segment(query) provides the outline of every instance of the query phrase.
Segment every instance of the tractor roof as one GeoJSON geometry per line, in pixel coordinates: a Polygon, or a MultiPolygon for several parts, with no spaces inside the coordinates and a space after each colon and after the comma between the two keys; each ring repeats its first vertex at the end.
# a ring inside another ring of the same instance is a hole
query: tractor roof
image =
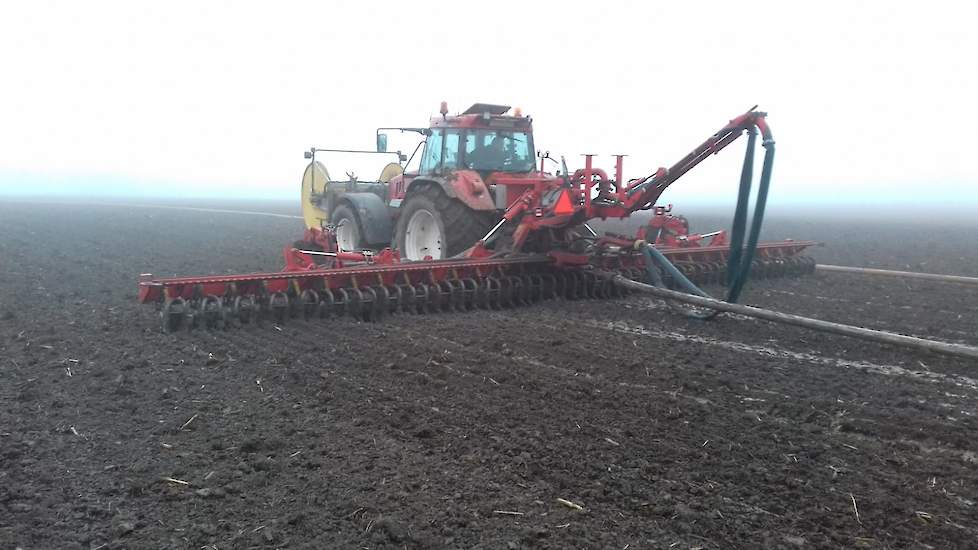
{"type": "Polygon", "coordinates": [[[518,108],[515,116],[507,116],[511,106],[483,103],[476,103],[458,115],[444,115],[431,118],[431,128],[483,128],[530,131],[532,121],[530,117],[522,116],[518,108]]]}
{"type": "Polygon", "coordinates": [[[491,115],[502,115],[509,111],[510,106],[481,103],[475,103],[461,114],[463,115],[480,114],[487,112],[491,115]]]}

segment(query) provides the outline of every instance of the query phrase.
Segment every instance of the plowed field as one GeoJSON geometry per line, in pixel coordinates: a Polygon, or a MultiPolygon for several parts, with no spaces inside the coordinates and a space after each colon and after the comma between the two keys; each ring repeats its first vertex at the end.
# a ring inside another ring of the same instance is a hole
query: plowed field
{"type": "MultiPolygon", "coordinates": [[[[129,207],[0,202],[0,549],[189,548],[976,548],[978,541],[978,364],[728,316],[708,323],[684,320],[652,298],[542,303],[532,308],[459,314],[397,315],[375,324],[344,320],[162,335],[155,310],[135,303],[137,274],[175,275],[280,269],[280,248],[298,236],[301,221],[287,218],[129,207]]],[[[745,301],[774,309],[978,346],[978,288],[843,275],[816,275],[794,280],[751,281],[745,301]]],[[[813,253],[821,261],[973,275],[978,272],[978,249],[966,232],[898,226],[797,223],[773,216],[766,234],[827,242],[813,253]]],[[[247,210],[281,209],[281,205],[247,205],[247,210]]]]}

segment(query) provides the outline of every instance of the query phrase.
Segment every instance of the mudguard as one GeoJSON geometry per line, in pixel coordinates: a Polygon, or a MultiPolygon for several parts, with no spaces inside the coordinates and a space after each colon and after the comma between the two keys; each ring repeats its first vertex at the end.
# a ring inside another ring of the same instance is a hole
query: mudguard
{"type": "Polygon", "coordinates": [[[371,193],[355,193],[345,193],[338,198],[340,204],[345,203],[349,204],[359,217],[361,235],[368,245],[387,244],[391,242],[393,233],[392,219],[385,203],[378,195],[371,193]]]}
{"type": "Polygon", "coordinates": [[[448,197],[457,198],[472,210],[485,211],[495,211],[497,207],[490,192],[488,187],[477,172],[469,170],[459,170],[450,173],[446,176],[421,176],[412,180],[408,187],[408,192],[412,188],[423,183],[435,184],[441,188],[448,197]]]}

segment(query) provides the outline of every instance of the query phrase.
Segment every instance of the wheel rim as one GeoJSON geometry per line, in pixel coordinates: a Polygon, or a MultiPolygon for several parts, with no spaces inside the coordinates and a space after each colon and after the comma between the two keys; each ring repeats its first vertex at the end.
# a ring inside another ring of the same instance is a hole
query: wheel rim
{"type": "Polygon", "coordinates": [[[344,218],[338,221],[335,232],[336,232],[336,236],[337,244],[341,250],[351,251],[355,251],[358,245],[356,235],[356,230],[352,221],[344,218]]]}
{"type": "Polygon", "coordinates": [[[405,235],[405,248],[404,252],[409,260],[420,260],[430,256],[435,259],[441,259],[443,237],[436,219],[432,213],[425,209],[419,209],[413,213],[407,224],[405,235]]]}

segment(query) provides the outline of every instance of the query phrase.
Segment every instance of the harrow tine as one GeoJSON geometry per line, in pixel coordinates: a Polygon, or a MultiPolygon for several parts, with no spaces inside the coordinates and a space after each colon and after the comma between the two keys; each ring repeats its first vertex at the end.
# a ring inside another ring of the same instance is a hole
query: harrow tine
{"type": "Polygon", "coordinates": [[[387,307],[386,313],[392,314],[397,313],[400,306],[404,298],[404,295],[400,286],[395,284],[389,287],[385,287],[388,296],[387,301],[388,309],[387,307]]]}
{"type": "Polygon", "coordinates": [[[382,306],[379,301],[377,291],[372,287],[364,287],[360,289],[360,311],[359,313],[360,319],[366,322],[378,320],[379,312],[382,306]]]}
{"type": "Polygon", "coordinates": [[[541,276],[541,297],[544,299],[552,299],[556,298],[556,277],[552,274],[546,274],[541,276]]]}
{"type": "Polygon", "coordinates": [[[510,276],[508,279],[510,284],[512,305],[517,307],[526,305],[524,289],[521,278],[515,276],[510,276]]]}
{"type": "Polygon", "coordinates": [[[347,289],[339,288],[334,298],[334,303],[335,307],[333,311],[335,317],[340,318],[353,310],[350,304],[351,300],[351,296],[347,289]]]}
{"type": "Polygon", "coordinates": [[[318,312],[320,299],[318,294],[315,290],[307,289],[301,293],[300,298],[302,305],[303,319],[308,320],[318,314],[318,312]]]}
{"type": "Polygon", "coordinates": [[[499,280],[500,285],[499,298],[499,308],[507,308],[512,307],[512,286],[508,278],[503,278],[499,280]]]}
{"type": "Polygon", "coordinates": [[[363,314],[364,294],[360,288],[351,288],[347,291],[350,301],[347,308],[348,314],[355,319],[360,320],[364,320],[363,314]]]}
{"type": "Polygon", "coordinates": [[[471,278],[465,278],[460,281],[463,291],[463,296],[464,308],[467,310],[471,310],[476,308],[476,297],[478,286],[477,282],[471,278]]]}
{"type": "Polygon", "coordinates": [[[394,286],[397,290],[397,294],[399,298],[397,306],[401,312],[408,313],[412,312],[414,307],[414,289],[412,286],[404,284],[398,284],[394,286]]]}
{"type": "Polygon", "coordinates": [[[166,302],[163,306],[160,312],[163,332],[168,333],[179,330],[185,319],[187,312],[186,302],[181,298],[178,297],[166,302]]]}
{"type": "Polygon", "coordinates": [[[530,290],[530,298],[532,302],[537,302],[543,299],[543,280],[541,276],[536,274],[526,275],[528,282],[528,286],[530,290]]]}
{"type": "Polygon", "coordinates": [[[490,309],[489,300],[489,286],[490,282],[488,278],[485,278],[480,281],[475,281],[474,306],[479,309],[490,309]]]}
{"type": "Polygon", "coordinates": [[[567,284],[566,273],[561,270],[551,277],[553,277],[553,298],[557,299],[561,299],[565,298],[565,293],[567,284]]]}
{"type": "Polygon", "coordinates": [[[202,301],[201,306],[202,314],[205,328],[210,329],[224,329],[226,317],[222,300],[217,296],[212,294],[206,296],[202,301]]]}
{"type": "Polygon", "coordinates": [[[324,288],[320,295],[320,300],[318,308],[318,315],[320,319],[326,319],[332,316],[334,312],[335,304],[334,294],[328,288],[324,288]]]}
{"type": "Polygon", "coordinates": [[[438,296],[437,311],[450,312],[454,310],[453,288],[451,284],[448,280],[443,280],[438,282],[437,287],[438,296]]]}
{"type": "Polygon", "coordinates": [[[427,311],[430,313],[438,313],[442,311],[442,290],[438,284],[427,284],[428,302],[428,307],[427,311]]]}
{"type": "Polygon", "coordinates": [[[583,277],[581,273],[577,271],[574,271],[567,274],[568,280],[566,298],[570,300],[576,300],[581,297],[583,286],[583,277]]]}
{"type": "Polygon", "coordinates": [[[450,279],[448,282],[451,289],[452,307],[455,311],[462,312],[466,310],[465,301],[465,289],[461,280],[457,279],[450,279]]]}
{"type": "Polygon", "coordinates": [[[283,324],[290,311],[290,300],[288,295],[284,292],[276,292],[271,295],[268,304],[274,319],[277,324],[283,324]]]}
{"type": "Polygon", "coordinates": [[[414,312],[418,314],[422,314],[426,312],[429,300],[428,295],[428,287],[424,283],[420,283],[413,287],[413,302],[415,306],[414,312]]]}
{"type": "Polygon", "coordinates": [[[494,277],[486,277],[487,287],[487,301],[490,309],[497,310],[502,307],[502,284],[500,280],[494,277]]]}
{"type": "Polygon", "coordinates": [[[239,323],[244,324],[252,323],[256,314],[257,305],[255,302],[254,297],[250,295],[244,296],[235,296],[232,307],[232,315],[237,318],[239,323]]]}

